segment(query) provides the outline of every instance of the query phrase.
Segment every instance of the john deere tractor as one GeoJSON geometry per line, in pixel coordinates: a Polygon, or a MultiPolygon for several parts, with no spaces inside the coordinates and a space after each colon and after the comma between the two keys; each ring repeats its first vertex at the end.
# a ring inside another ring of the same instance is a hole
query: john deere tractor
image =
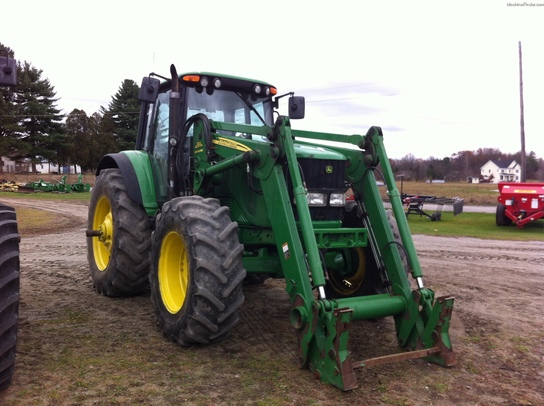
{"type": "Polygon", "coordinates": [[[267,82],[205,72],[178,73],[172,64],[168,78],[153,74],[143,79],[140,92],[141,109],[136,149],[107,155],[100,162],[90,204],[87,235],[90,270],[96,291],[109,296],[134,295],[149,289],[157,317],[166,336],[184,346],[211,344],[225,337],[240,319],[236,311],[244,304],[243,283],[261,283],[267,278],[283,278],[292,309],[289,318],[298,339],[300,362],[322,380],[345,390],[357,387],[355,369],[383,363],[421,357],[447,366],[455,362],[448,331],[454,298],[448,297],[435,298],[434,292],[424,286],[422,272],[383,143],[382,129],[372,126],[365,135],[346,135],[295,130],[291,126],[291,120],[304,118],[305,99],[292,93],[281,94],[267,82]],[[393,316],[399,347],[409,351],[361,361],[352,360],[347,346],[353,321],[393,316]],[[385,210],[375,177],[378,172],[387,185],[393,213],[385,210]],[[288,96],[288,117],[277,114],[281,99],[288,96]]]}

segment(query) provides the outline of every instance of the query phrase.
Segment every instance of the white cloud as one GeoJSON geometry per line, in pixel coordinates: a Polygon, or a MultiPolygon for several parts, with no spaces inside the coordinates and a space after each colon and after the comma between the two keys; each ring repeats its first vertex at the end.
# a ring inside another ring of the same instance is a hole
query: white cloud
{"type": "Polygon", "coordinates": [[[292,123],[298,128],[344,133],[365,133],[370,125],[382,126],[389,157],[399,158],[409,153],[422,158],[447,156],[461,150],[494,147],[507,152],[520,150],[519,135],[518,40],[523,44],[526,139],[527,148],[544,157],[544,117],[539,111],[544,95],[544,62],[541,57],[544,7],[509,7],[506,2],[492,1],[441,3],[426,1],[413,2],[317,1],[291,1],[279,0],[262,5],[248,0],[187,2],[171,1],[148,3],[97,0],[92,2],[48,1],[32,0],[10,4],[10,18],[2,18],[0,41],[14,50],[17,58],[31,62],[50,80],[60,98],[59,106],[67,112],[79,107],[91,114],[109,103],[124,79],[139,80],[151,71],[168,75],[170,63],[175,63],[179,71],[213,71],[262,79],[276,85],[280,92],[294,91],[307,99],[307,119],[292,123]]]}

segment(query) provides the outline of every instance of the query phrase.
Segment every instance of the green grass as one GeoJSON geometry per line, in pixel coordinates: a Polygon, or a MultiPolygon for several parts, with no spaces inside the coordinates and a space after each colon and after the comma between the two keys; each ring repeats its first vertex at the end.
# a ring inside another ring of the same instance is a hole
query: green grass
{"type": "Polygon", "coordinates": [[[431,221],[428,217],[410,214],[408,218],[408,223],[412,234],[419,234],[439,236],[468,237],[487,239],[527,241],[544,241],[544,220],[539,220],[528,224],[520,229],[513,225],[505,227],[500,227],[495,224],[495,213],[471,213],[465,212],[454,217],[452,212],[443,212],[441,221],[431,221]]]}
{"type": "Polygon", "coordinates": [[[83,203],[87,203],[90,201],[91,193],[89,192],[76,192],[68,193],[46,192],[23,193],[13,192],[0,192],[0,198],[13,198],[22,199],[41,200],[54,201],[52,200],[62,201],[66,201],[74,203],[80,202],[83,203]]]}
{"type": "MultiPolygon", "coordinates": [[[[544,220],[540,220],[527,224],[522,230],[514,226],[502,227],[495,226],[495,213],[476,213],[464,212],[454,217],[452,212],[443,212],[441,221],[432,221],[426,217],[412,214],[408,217],[408,223],[413,234],[418,234],[442,236],[465,237],[488,239],[530,241],[544,241],[544,220]]],[[[10,198],[66,201],[74,203],[82,203],[86,204],[90,201],[91,193],[36,193],[28,194],[8,192],[0,192],[0,199],[3,197],[10,198]]],[[[473,200],[479,200],[483,205],[486,200],[482,198],[481,194],[491,193],[494,197],[486,199],[488,204],[495,200],[498,193],[492,192],[493,186],[485,185],[457,184],[453,191],[458,192],[462,188],[474,188],[473,190],[478,197],[473,196],[473,200]]],[[[445,194],[453,196],[444,189],[441,184],[436,185],[420,184],[425,187],[424,193],[435,192],[446,192],[437,194],[445,194]],[[432,190],[426,188],[434,188],[432,190]]],[[[414,188],[415,182],[409,186],[414,188]]]]}

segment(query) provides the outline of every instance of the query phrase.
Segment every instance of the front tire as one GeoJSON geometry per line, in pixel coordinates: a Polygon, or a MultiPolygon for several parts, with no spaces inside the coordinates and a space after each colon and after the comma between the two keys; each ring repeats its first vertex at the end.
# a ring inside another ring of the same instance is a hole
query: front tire
{"type": "Polygon", "coordinates": [[[134,202],[128,195],[124,181],[119,169],[103,169],[96,181],[90,202],[88,220],[88,230],[100,231],[100,236],[87,237],[88,259],[94,287],[100,293],[107,296],[126,296],[141,293],[149,289],[149,255],[151,243],[151,229],[148,217],[142,206],[134,202]]]}
{"type": "Polygon", "coordinates": [[[159,324],[167,337],[183,346],[212,343],[224,337],[239,320],[237,310],[244,300],[242,286],[246,273],[242,263],[243,246],[239,243],[237,234],[238,224],[230,220],[228,207],[221,207],[217,199],[205,199],[199,196],[177,198],[164,204],[161,213],[157,216],[156,227],[152,237],[151,270],[150,276],[151,296],[159,324]]]}
{"type": "Polygon", "coordinates": [[[0,204],[0,390],[7,388],[11,382],[14,371],[18,323],[20,276],[19,247],[19,236],[15,210],[13,208],[0,204]]]}

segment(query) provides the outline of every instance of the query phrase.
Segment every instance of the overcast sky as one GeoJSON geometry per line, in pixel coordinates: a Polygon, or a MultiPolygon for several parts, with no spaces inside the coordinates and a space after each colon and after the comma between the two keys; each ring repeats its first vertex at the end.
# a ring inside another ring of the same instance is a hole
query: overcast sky
{"type": "Polygon", "coordinates": [[[89,115],[108,105],[124,79],[131,79],[140,84],[141,78],[152,71],[168,76],[170,63],[174,63],[179,72],[194,70],[216,72],[261,79],[275,85],[281,94],[291,91],[306,98],[306,119],[292,122],[293,128],[352,134],[365,134],[370,125],[381,125],[389,158],[401,158],[409,153],[421,158],[450,156],[459,151],[493,147],[509,154],[520,150],[520,109],[518,41],[522,42],[525,115],[526,150],[544,158],[544,0],[532,2],[485,1],[396,1],[252,0],[146,1],[96,0],[92,1],[22,0],[3,7],[0,22],[0,42],[12,48],[18,61],[27,61],[43,72],[42,77],[49,79],[59,98],[58,105],[66,114],[76,108],[85,110],[89,115]]]}

